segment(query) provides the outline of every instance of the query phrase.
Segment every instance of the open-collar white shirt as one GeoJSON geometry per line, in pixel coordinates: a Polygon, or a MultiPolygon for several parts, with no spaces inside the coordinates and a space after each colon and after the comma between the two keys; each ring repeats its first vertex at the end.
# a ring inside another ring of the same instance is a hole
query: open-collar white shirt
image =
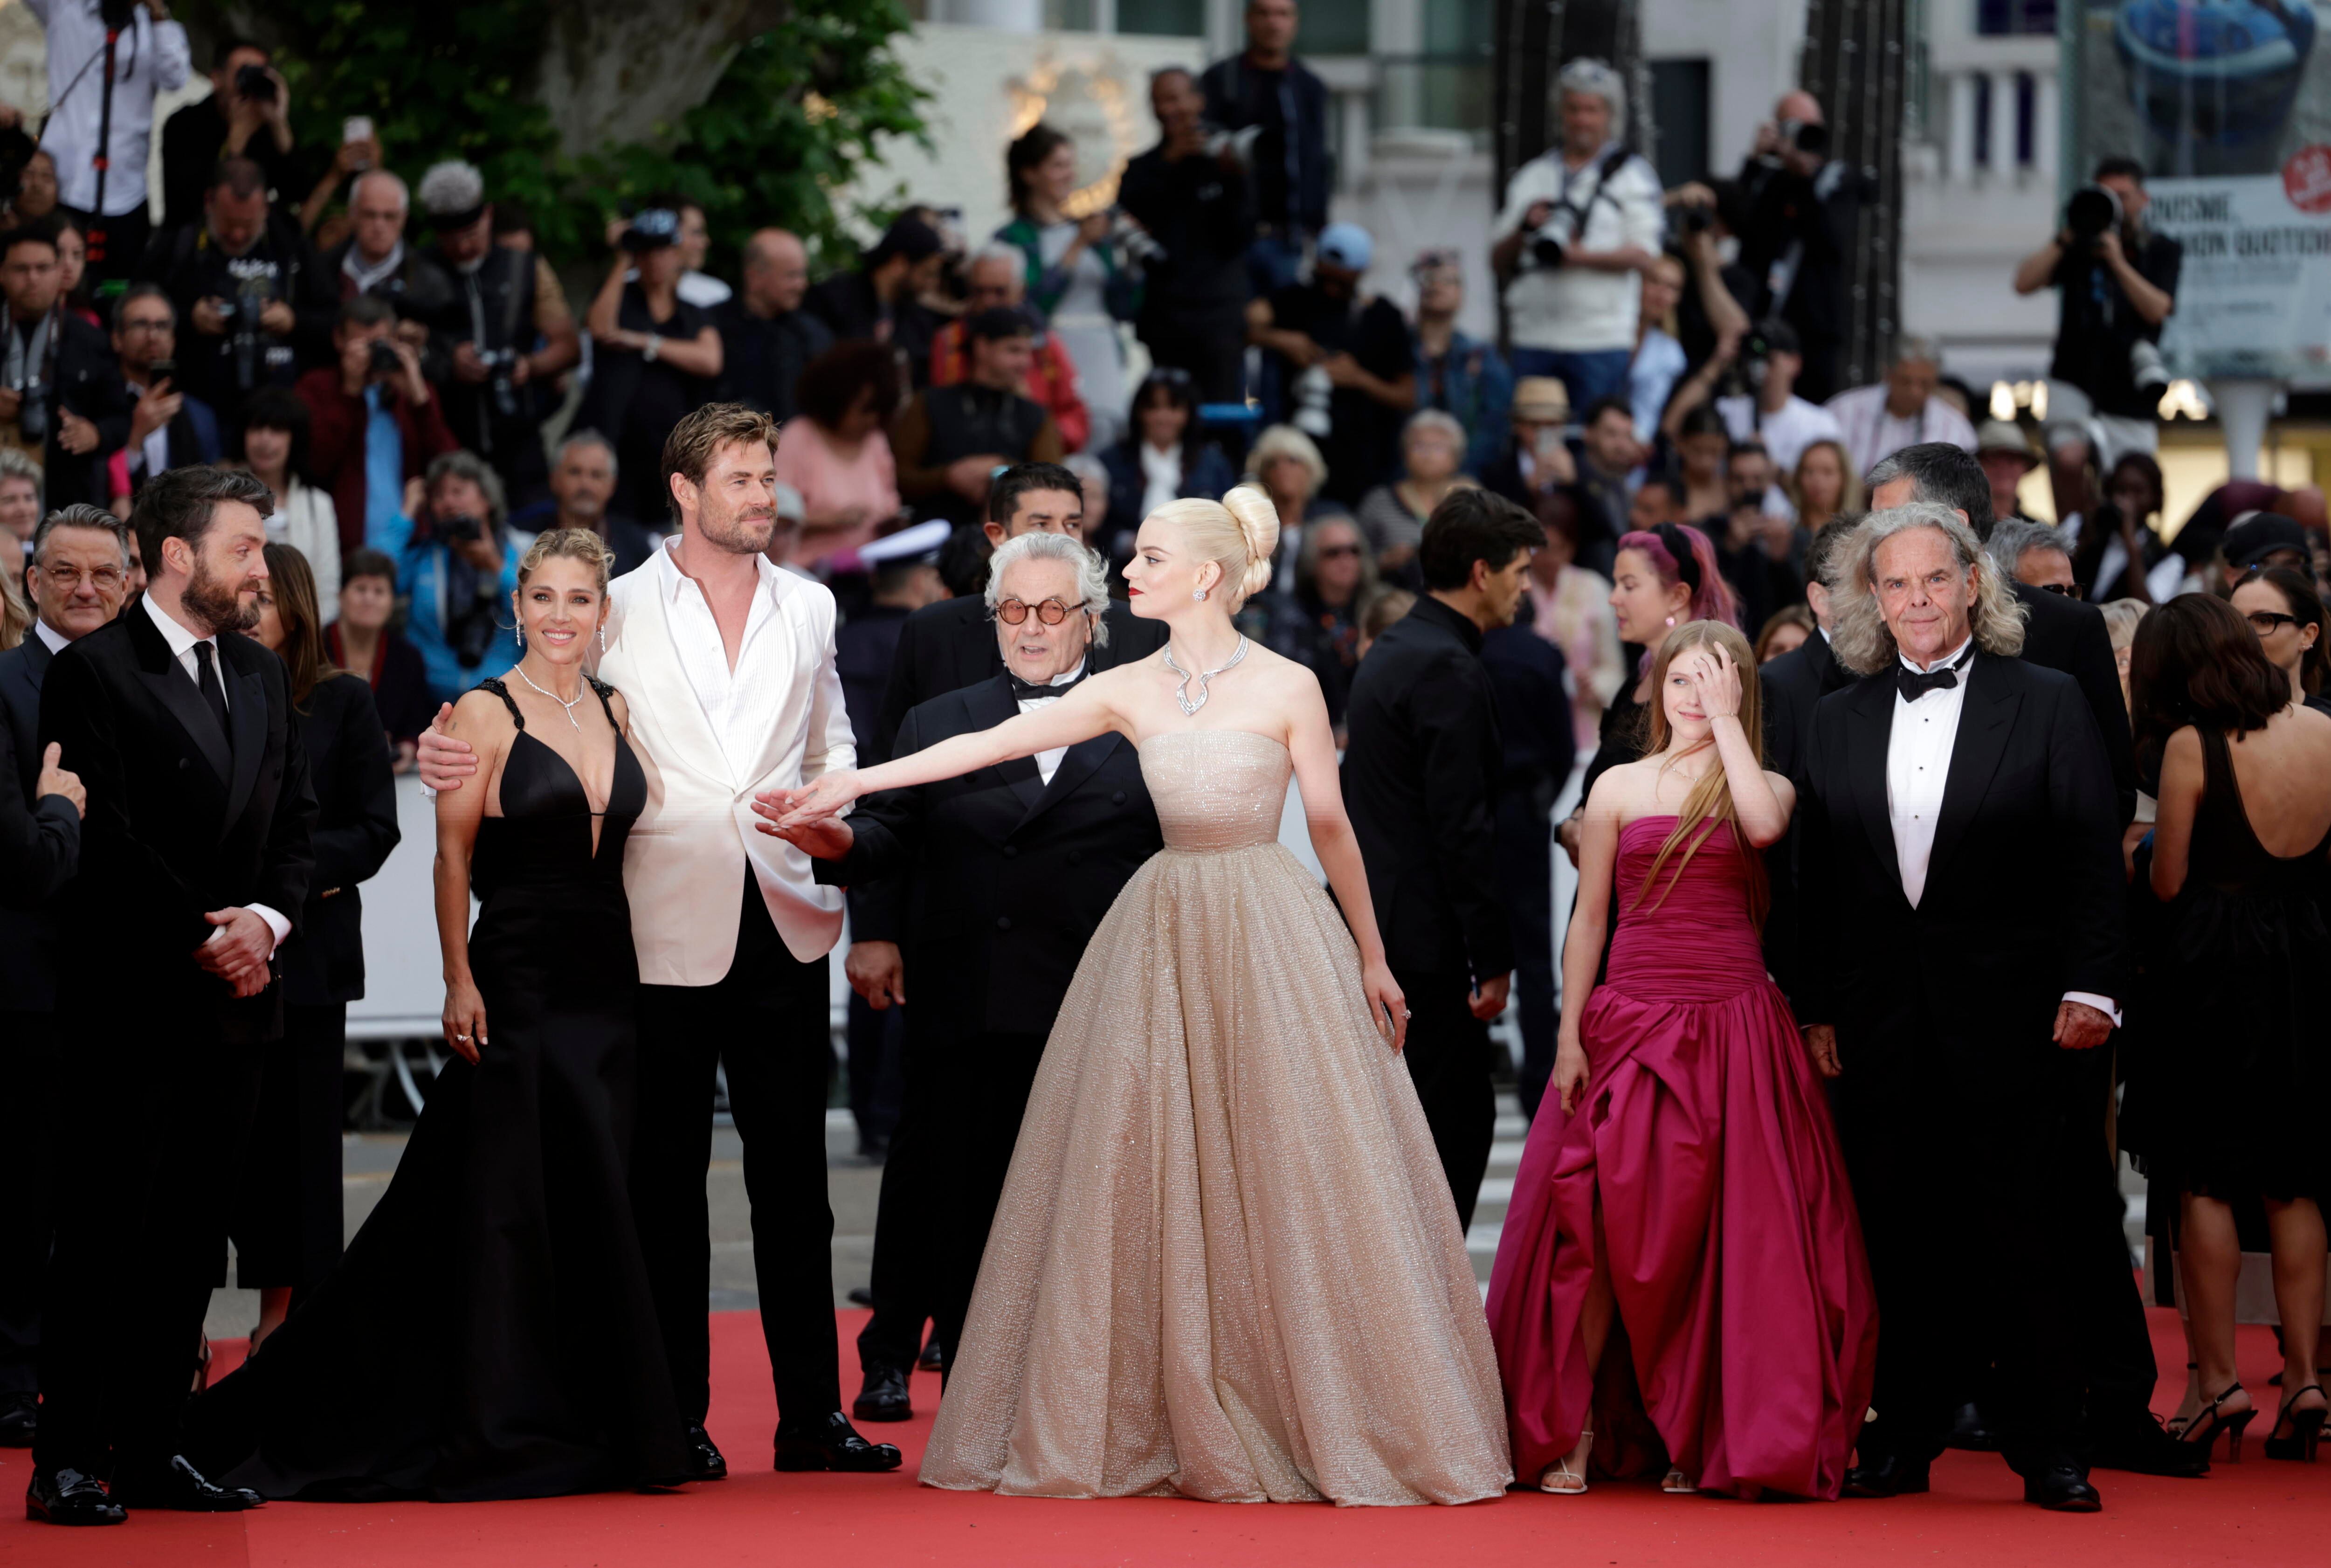
{"type": "Polygon", "coordinates": [[[664,603],[673,642],[681,668],[735,774],[745,777],[767,744],[787,695],[785,683],[766,679],[767,660],[756,660],[756,646],[763,639],[790,635],[777,608],[784,588],[781,570],[761,554],[753,557],[757,580],[733,668],[715,615],[699,584],[680,570],[675,555],[680,540],[676,536],[657,551],[652,561],[655,586],[664,603]]]}

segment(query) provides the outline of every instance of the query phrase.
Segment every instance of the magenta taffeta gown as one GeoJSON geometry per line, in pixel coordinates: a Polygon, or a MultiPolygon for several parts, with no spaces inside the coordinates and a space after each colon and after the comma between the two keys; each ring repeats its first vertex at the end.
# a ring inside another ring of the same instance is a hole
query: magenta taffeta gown
{"type": "Polygon", "coordinates": [[[1660,874],[1666,896],[1639,909],[1636,896],[1675,819],[1662,815],[1627,822],[1621,834],[1613,901],[1618,921],[1606,978],[1585,1004],[1580,1028],[1592,1071],[1579,1110],[1565,1118],[1550,1094],[1528,1136],[1493,1272],[1488,1307],[1503,1378],[1517,1478],[1528,1485],[1574,1448],[1588,1418],[1596,1382],[1586,1367],[1580,1318],[1594,1269],[1598,1203],[1607,1266],[1643,1407],[1677,1468],[1703,1489],[1731,1493],[1752,1487],[1825,1499],[1838,1497],[1869,1399],[1877,1330],[1873,1292],[1851,1193],[1827,1104],[1786,1002],[1767,976],[1749,903],[1750,864],[1720,823],[1677,876],[1674,856],[1660,874]]]}

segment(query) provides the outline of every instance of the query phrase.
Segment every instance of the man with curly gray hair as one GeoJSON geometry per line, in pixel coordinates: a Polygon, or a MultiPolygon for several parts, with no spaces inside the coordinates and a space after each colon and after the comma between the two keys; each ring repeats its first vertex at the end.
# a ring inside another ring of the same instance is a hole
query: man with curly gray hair
{"type": "MultiPolygon", "coordinates": [[[[1163,841],[1134,746],[1114,734],[959,777],[871,796],[849,817],[780,832],[815,858],[816,879],[872,892],[880,902],[866,924],[899,938],[887,974],[852,964],[851,979],[877,1008],[904,1002],[904,974],[926,1002],[906,1009],[904,1098],[884,1171],[871,1278],[875,1314],[857,1341],[865,1382],[852,1411],[860,1421],[902,1421],[911,1414],[908,1384],[928,1316],[945,1358],[956,1348],[1038,1062],[1085,946],[1126,882],[1163,841]]],[[[1102,561],[1072,535],[1033,530],[1014,535],[994,551],[985,598],[1004,673],[922,702],[906,714],[888,755],[902,755],[1052,703],[1085,677],[1109,632],[1102,561]]]]}
{"type": "Polygon", "coordinates": [[[2026,1500],[2060,1511],[2097,1511],[2079,1432],[2085,1355],[2075,1334],[2084,1225],[2108,1039],[2126,991],[2119,825],[2105,746],[2075,680],[2022,660],[2022,613],[1957,510],[1927,501],[1872,513],[1835,572],[1833,649],[1841,663],[1863,678],[1815,708],[1798,818],[1807,951],[1793,998],[1814,1061],[1836,1083],[1837,1113],[1885,1322],[1873,1406],[1846,1489],[1868,1497],[1922,1491],[1948,1430],[1962,1337],[1988,1350],[2000,1371],[1994,1418],[2005,1458],[2024,1480],[2026,1500]],[[1981,1293],[1973,1336],[1963,1320],[1969,1275],[1981,1293]],[[1813,920],[1839,936],[1822,944],[1813,920]]]}

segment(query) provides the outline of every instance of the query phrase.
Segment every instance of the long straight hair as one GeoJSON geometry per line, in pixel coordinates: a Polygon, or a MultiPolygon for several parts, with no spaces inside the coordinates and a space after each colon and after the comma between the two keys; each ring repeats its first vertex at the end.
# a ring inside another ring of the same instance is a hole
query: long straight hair
{"type": "MultiPolygon", "coordinates": [[[[1722,823],[1731,826],[1734,847],[1747,873],[1751,920],[1760,927],[1769,908],[1769,888],[1762,856],[1750,847],[1738,829],[1736,810],[1724,767],[1717,765],[1698,781],[1678,812],[1676,823],[1648,870],[1632,908],[1637,910],[1655,909],[1681,878],[1691,859],[1722,823]],[[1673,860],[1673,871],[1664,887],[1660,886],[1660,873],[1673,860]]],[[[1647,758],[1663,753],[1673,735],[1665,709],[1664,690],[1671,664],[1683,652],[1712,646],[1724,648],[1741,674],[1742,696],[1739,717],[1758,765],[1764,761],[1760,685],[1752,649],[1739,631],[1724,621],[1698,620],[1679,626],[1665,639],[1655,660],[1647,709],[1650,728],[1647,758]]]]}
{"type": "Polygon", "coordinates": [[[338,673],[328,658],[313,575],[304,555],[293,546],[270,541],[263,550],[275,611],[285,635],[281,654],[289,671],[293,707],[302,712],[319,681],[338,673]]]}

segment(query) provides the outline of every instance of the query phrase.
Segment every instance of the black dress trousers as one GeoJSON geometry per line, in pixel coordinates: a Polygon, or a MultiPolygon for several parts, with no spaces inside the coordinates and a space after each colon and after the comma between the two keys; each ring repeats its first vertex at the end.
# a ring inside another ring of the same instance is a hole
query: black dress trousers
{"type": "Polygon", "coordinates": [[[633,1198],[680,1411],[684,1420],[701,1423],[709,1401],[709,1221],[706,1188],[717,1074],[725,1066],[750,1207],[759,1308],[783,1430],[816,1428],[842,1408],[831,1257],[832,1219],[827,1191],[825,1117],[830,1057],[828,959],[802,963],[784,946],[748,867],[743,880],[737,946],[728,975],[709,986],[642,985],[640,990],[636,1128],[632,1160],[633,1198]]]}
{"type": "Polygon", "coordinates": [[[1470,1002],[1472,983],[1467,974],[1441,972],[1394,970],[1394,977],[1403,992],[1411,1014],[1403,1058],[1410,1072],[1451,1187],[1460,1226],[1470,1228],[1493,1142],[1496,1110],[1492,1072],[1494,1049],[1488,1023],[1472,1016],[1470,1002]]]}
{"type": "Polygon", "coordinates": [[[988,1032],[956,1050],[940,1079],[950,1090],[940,1144],[947,1164],[931,1283],[934,1329],[950,1369],[958,1348],[985,1248],[1048,1037],[1030,1032],[988,1032]]]}
{"type": "Polygon", "coordinates": [[[40,1300],[48,1262],[51,1231],[49,1092],[58,1057],[54,1016],[46,1012],[0,1012],[0,1190],[12,1195],[6,1213],[0,1215],[0,1395],[33,1393],[39,1386],[40,1300]]]}

